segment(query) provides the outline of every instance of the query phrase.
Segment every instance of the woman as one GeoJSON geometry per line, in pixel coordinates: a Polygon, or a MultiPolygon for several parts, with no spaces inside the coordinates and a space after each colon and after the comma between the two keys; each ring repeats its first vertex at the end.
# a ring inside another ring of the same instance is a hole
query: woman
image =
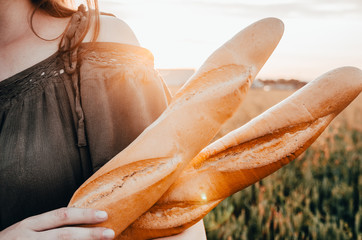
{"type": "MultiPolygon", "coordinates": [[[[114,239],[113,229],[96,228],[85,228],[73,225],[98,223],[107,220],[107,213],[93,209],[65,208],[73,192],[94,172],[136,138],[165,108],[170,98],[167,88],[153,67],[153,58],[149,51],[140,47],[136,38],[128,26],[122,21],[110,16],[98,16],[96,2],[87,1],[88,7],[95,9],[88,14],[82,8],[77,12],[71,9],[72,3],[60,0],[0,0],[2,6],[0,10],[0,187],[0,239],[114,239]]],[[[184,233],[169,239],[198,239],[205,238],[202,222],[184,233]]]]}

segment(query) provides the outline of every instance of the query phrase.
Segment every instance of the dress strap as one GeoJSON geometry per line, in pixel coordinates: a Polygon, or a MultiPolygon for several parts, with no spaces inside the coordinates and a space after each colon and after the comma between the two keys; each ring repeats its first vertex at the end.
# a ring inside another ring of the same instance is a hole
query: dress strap
{"type": "Polygon", "coordinates": [[[84,5],[83,4],[79,6],[78,11],[73,14],[71,18],[69,27],[63,38],[61,46],[62,58],[64,62],[65,68],[66,73],[70,75],[75,93],[75,110],[77,117],[77,127],[78,147],[83,147],[87,146],[86,136],[85,133],[84,114],[81,103],[78,70],[77,72],[78,52],[78,46],[75,45],[79,40],[85,36],[87,28],[87,13],[84,5]]]}

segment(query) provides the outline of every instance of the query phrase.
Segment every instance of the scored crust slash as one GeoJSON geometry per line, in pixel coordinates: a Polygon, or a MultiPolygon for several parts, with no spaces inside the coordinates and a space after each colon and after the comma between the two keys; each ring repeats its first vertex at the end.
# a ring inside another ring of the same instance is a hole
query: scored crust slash
{"type": "Polygon", "coordinates": [[[158,119],[153,123],[130,145],[112,159],[84,183],[75,193],[68,206],[93,208],[107,211],[110,217],[106,222],[96,225],[114,229],[118,239],[144,239],[177,234],[195,223],[227,196],[261,179],[292,160],[309,146],[335,116],[357,96],[361,90],[362,75],[360,70],[353,68],[343,68],[328,73],[288,99],[247,124],[238,130],[228,135],[201,151],[212,139],[226,120],[230,118],[240,105],[253,80],[279,42],[284,30],[283,23],[276,18],[267,18],[254,23],[240,32],[214,52],[191,78],[176,94],[168,107],[158,119]],[[335,85],[336,79],[351,78],[351,84],[339,84],[338,92],[335,85]],[[340,102],[334,104],[336,91],[341,94],[340,102]],[[332,88],[329,93],[319,93],[327,88],[332,88]]]}

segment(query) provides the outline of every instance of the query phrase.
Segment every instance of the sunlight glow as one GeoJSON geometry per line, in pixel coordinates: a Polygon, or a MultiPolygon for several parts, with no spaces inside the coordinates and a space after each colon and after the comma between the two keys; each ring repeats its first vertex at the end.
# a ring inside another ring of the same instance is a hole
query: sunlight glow
{"type": "Polygon", "coordinates": [[[271,16],[279,18],[285,23],[285,33],[278,47],[260,72],[257,78],[266,79],[291,78],[309,81],[334,68],[348,65],[362,68],[362,9],[362,1],[347,0],[342,2],[309,0],[257,0],[253,1],[241,0],[183,0],[156,0],[152,1],[142,0],[127,1],[123,0],[100,0],[100,7],[102,11],[111,12],[124,21],[133,29],[142,46],[150,50],[155,55],[155,68],[198,68],[211,53],[243,28],[260,19],[271,16]]]}

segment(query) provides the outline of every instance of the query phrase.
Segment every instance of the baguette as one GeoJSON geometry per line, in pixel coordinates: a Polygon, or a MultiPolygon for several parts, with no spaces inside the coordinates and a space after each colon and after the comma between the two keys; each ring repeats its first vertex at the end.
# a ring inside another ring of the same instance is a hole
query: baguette
{"type": "Polygon", "coordinates": [[[234,193],[241,190],[274,172],[294,159],[309,147],[312,142],[318,137],[332,120],[336,116],[362,91],[362,71],[356,68],[344,67],[328,72],[310,83],[280,103],[265,112],[242,127],[230,133],[207,147],[194,158],[176,181],[151,209],[140,217],[129,227],[123,232],[119,239],[146,239],[171,235],[179,233],[200,220],[212,209],[225,198],[234,193]]]}
{"type": "Polygon", "coordinates": [[[176,179],[192,158],[196,156],[212,139],[226,120],[230,117],[240,104],[253,79],[277,45],[283,33],[283,25],[280,20],[273,18],[268,18],[255,23],[248,27],[218,49],[209,57],[200,69],[175,96],[168,107],[156,121],[152,124],[133,142],[88,179],[75,193],[68,206],[104,210],[108,212],[109,217],[106,222],[96,225],[113,229],[117,236],[143,213],[147,211],[162,195],[176,179]]]}

